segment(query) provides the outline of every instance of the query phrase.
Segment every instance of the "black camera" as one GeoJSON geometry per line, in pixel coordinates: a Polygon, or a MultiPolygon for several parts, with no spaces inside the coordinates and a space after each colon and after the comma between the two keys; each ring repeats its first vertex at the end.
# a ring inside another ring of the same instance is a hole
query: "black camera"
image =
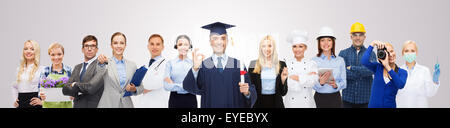
{"type": "Polygon", "coordinates": [[[388,54],[389,56],[389,51],[388,53],[386,48],[382,48],[384,49],[378,49],[377,52],[377,57],[382,60],[384,60],[385,59],[388,54]]]}

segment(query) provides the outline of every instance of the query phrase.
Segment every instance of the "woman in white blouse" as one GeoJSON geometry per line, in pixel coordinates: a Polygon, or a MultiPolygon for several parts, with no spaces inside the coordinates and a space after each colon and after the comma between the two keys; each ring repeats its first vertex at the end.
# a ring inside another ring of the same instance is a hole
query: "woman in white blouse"
{"type": "Polygon", "coordinates": [[[39,88],[38,88],[40,72],[42,68],[39,66],[40,56],[40,49],[39,44],[35,41],[31,40],[27,40],[24,44],[23,50],[20,62],[20,66],[18,67],[16,76],[17,78],[15,82],[14,81],[12,87],[13,101],[13,106],[16,108],[42,108],[42,103],[38,96],[39,88]]]}
{"type": "Polygon", "coordinates": [[[316,106],[313,96],[313,88],[314,84],[318,82],[317,68],[317,64],[313,61],[308,58],[305,58],[304,54],[307,49],[308,44],[307,41],[307,32],[300,30],[294,30],[288,37],[287,41],[291,44],[293,53],[295,57],[286,61],[287,66],[289,71],[288,86],[288,91],[284,99],[284,103],[286,108],[315,108],[316,106]]]}
{"type": "Polygon", "coordinates": [[[405,65],[401,66],[401,68],[405,69],[408,73],[407,81],[403,89],[398,90],[397,99],[397,108],[428,108],[428,101],[427,99],[435,95],[440,85],[438,79],[439,75],[436,71],[440,72],[438,67],[433,74],[433,80],[430,74],[430,70],[426,67],[417,63],[415,59],[418,52],[417,44],[413,41],[406,41],[403,46],[402,53],[404,59],[406,60],[405,65]]]}

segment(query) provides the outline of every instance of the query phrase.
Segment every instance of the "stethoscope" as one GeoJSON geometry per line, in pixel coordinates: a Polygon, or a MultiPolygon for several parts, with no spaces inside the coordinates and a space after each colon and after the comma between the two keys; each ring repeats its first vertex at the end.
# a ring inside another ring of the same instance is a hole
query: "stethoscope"
{"type": "Polygon", "coordinates": [[[158,70],[160,66],[165,60],[164,58],[154,69],[156,70],[154,71],[158,71],[158,70]]]}

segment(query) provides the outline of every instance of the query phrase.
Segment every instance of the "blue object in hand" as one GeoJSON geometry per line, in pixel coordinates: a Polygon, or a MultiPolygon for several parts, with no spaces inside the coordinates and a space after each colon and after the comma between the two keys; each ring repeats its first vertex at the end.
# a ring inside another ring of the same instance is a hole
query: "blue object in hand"
{"type": "MultiPolygon", "coordinates": [[[[143,79],[148,69],[144,66],[142,66],[138,69],[137,69],[133,76],[131,82],[129,82],[133,84],[137,87],[140,86],[143,79]]],[[[131,96],[133,94],[130,92],[126,91],[123,97],[131,96]]]]}
{"type": "Polygon", "coordinates": [[[440,74],[440,66],[437,62],[437,64],[435,64],[434,70],[435,70],[433,74],[433,82],[438,83],[440,74]]]}

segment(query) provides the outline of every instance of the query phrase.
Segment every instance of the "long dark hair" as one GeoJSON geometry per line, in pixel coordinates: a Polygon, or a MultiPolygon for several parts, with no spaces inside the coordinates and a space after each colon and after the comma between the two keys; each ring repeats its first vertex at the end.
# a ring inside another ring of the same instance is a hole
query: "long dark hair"
{"type": "Polygon", "coordinates": [[[321,36],[323,37],[319,37],[317,38],[318,44],[318,52],[317,57],[320,57],[323,52],[323,49],[321,49],[320,44],[320,40],[323,38],[331,38],[332,40],[332,42],[331,55],[336,56],[335,53],[335,42],[336,38],[331,36],[321,36]]]}

